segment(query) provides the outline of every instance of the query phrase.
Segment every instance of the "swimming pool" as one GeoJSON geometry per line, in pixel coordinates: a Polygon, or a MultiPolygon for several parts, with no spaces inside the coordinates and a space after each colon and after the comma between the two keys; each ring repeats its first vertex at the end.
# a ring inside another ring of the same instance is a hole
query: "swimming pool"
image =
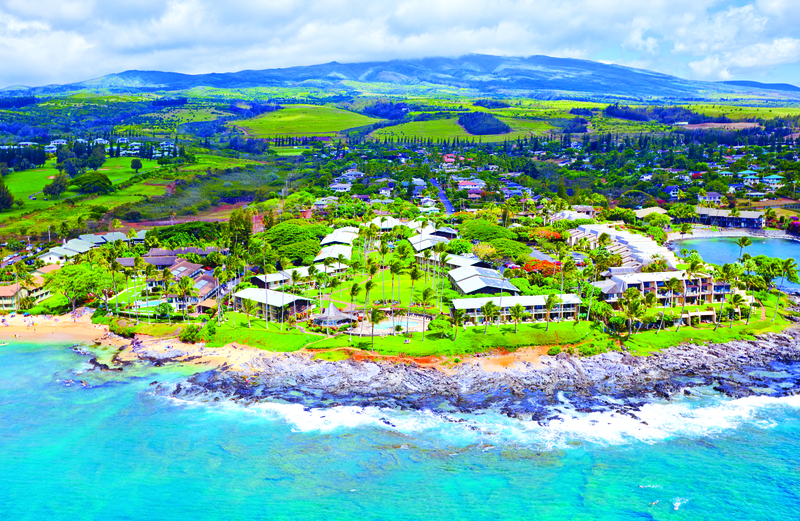
{"type": "MultiPolygon", "coordinates": [[[[375,324],[374,331],[393,331],[393,325],[391,320],[390,320],[375,324]]],[[[411,329],[418,328],[421,326],[421,322],[417,320],[408,320],[408,328],[411,329]]],[[[395,325],[401,325],[405,331],[406,326],[406,319],[403,317],[397,317],[395,320],[395,325]]]]}

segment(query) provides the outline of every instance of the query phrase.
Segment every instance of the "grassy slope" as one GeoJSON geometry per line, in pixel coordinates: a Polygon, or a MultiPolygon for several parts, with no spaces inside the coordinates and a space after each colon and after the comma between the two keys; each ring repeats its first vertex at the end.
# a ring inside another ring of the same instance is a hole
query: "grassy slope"
{"type": "Polygon", "coordinates": [[[380,121],[360,114],[328,106],[304,105],[292,105],[283,109],[250,119],[236,121],[235,126],[243,128],[252,136],[256,137],[333,135],[337,132],[347,129],[371,124],[380,121]]]}
{"type": "Polygon", "coordinates": [[[513,140],[519,137],[526,137],[537,134],[541,135],[554,128],[546,122],[533,120],[518,119],[507,117],[498,117],[512,128],[512,132],[505,134],[477,136],[470,134],[458,124],[457,118],[405,123],[400,125],[383,128],[371,133],[370,137],[377,139],[392,137],[396,138],[407,137],[442,139],[471,139],[484,142],[501,142],[507,140],[513,140]]]}

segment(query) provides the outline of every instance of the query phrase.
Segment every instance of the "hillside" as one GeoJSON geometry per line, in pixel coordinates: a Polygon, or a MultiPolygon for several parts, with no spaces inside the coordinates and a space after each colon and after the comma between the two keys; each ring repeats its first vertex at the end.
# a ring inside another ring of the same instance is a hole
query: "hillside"
{"type": "Polygon", "coordinates": [[[692,81],[650,71],[584,60],[534,56],[523,58],[473,54],[455,58],[432,58],[344,64],[334,62],[318,65],[273,69],[193,75],[169,72],[131,70],[73,84],[25,88],[5,89],[6,94],[23,92],[44,95],[86,90],[112,92],[178,91],[201,87],[226,88],[281,87],[311,87],[322,90],[357,91],[376,85],[381,92],[403,94],[421,89],[444,90],[466,89],[476,94],[511,96],[519,95],[542,98],[563,96],[574,97],[617,97],[638,99],[667,98],[686,100],[728,95],[734,96],[765,89],[783,97],[798,97],[797,93],[787,87],[746,82],[704,82],[692,81]]]}

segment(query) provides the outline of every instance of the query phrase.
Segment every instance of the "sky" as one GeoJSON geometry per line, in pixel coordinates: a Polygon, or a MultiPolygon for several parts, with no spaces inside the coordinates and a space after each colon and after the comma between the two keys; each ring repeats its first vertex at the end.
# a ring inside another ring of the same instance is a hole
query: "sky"
{"type": "Polygon", "coordinates": [[[800,8],[790,0],[380,0],[31,0],[0,0],[0,86],[77,82],[131,69],[193,73],[226,72],[317,64],[337,61],[342,63],[478,53],[512,56],[544,55],[594,60],[652,70],[696,80],[744,79],[800,84],[800,8]]]}

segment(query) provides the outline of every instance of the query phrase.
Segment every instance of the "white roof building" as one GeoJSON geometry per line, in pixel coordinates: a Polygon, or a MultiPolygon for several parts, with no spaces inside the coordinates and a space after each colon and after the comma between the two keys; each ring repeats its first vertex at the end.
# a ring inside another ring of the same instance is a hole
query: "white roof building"
{"type": "Polygon", "coordinates": [[[321,246],[326,246],[336,244],[351,246],[353,242],[358,235],[357,231],[355,232],[343,229],[338,229],[333,232],[321,240],[321,246]]]}
{"type": "Polygon", "coordinates": [[[315,258],[313,262],[320,262],[327,258],[338,259],[341,254],[345,259],[350,260],[352,253],[352,247],[336,244],[330,246],[324,247],[315,258]]]}

